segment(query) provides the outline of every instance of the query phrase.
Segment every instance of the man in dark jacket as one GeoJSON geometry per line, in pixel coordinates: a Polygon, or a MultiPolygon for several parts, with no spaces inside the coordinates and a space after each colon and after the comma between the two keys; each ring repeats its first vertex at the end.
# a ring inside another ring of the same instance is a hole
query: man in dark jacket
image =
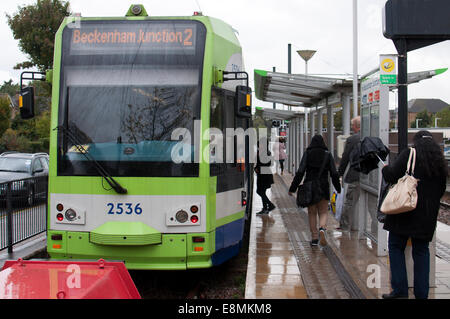
{"type": "Polygon", "coordinates": [[[338,171],[340,176],[343,176],[343,183],[348,184],[346,192],[342,192],[345,196],[342,214],[340,218],[340,228],[343,230],[347,230],[356,229],[356,226],[352,226],[356,220],[356,215],[358,211],[356,206],[358,202],[360,191],[359,176],[359,172],[350,167],[348,169],[347,175],[345,172],[350,161],[350,154],[360,141],[360,115],[351,120],[352,129],[354,134],[347,139],[338,171]]]}
{"type": "Polygon", "coordinates": [[[257,188],[256,193],[261,197],[263,204],[263,209],[259,212],[255,214],[262,215],[267,214],[275,208],[275,206],[266,195],[266,191],[271,188],[271,186],[274,182],[273,175],[271,169],[272,162],[271,161],[271,153],[268,149],[268,144],[266,138],[262,138],[260,142],[263,144],[258,143],[257,160],[257,164],[255,167],[255,171],[257,175],[257,188]],[[264,156],[265,153],[268,156],[264,156]]]}

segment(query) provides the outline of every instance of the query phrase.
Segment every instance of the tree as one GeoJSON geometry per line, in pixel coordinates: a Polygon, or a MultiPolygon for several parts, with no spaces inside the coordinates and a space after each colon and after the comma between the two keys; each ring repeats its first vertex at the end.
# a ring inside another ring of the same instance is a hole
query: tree
{"type": "Polygon", "coordinates": [[[10,101],[8,98],[4,97],[0,97],[0,136],[2,136],[5,131],[9,128],[10,124],[11,112],[10,101]]]}
{"type": "Polygon", "coordinates": [[[436,112],[436,117],[439,118],[438,123],[439,127],[450,127],[450,106],[448,107],[437,113],[436,112]]]}
{"type": "Polygon", "coordinates": [[[54,41],[55,35],[61,23],[66,16],[70,15],[68,1],[54,0],[37,0],[36,4],[18,8],[18,11],[13,16],[7,15],[8,24],[12,31],[15,39],[19,41],[19,46],[22,52],[28,55],[30,60],[18,64],[13,68],[18,69],[24,69],[36,66],[39,70],[44,71],[52,68],[53,62],[54,41]]]}
{"type": "Polygon", "coordinates": [[[4,93],[9,94],[12,98],[19,92],[20,88],[21,87],[17,84],[13,84],[13,80],[11,79],[8,81],[4,81],[3,85],[1,85],[0,89],[0,93],[4,93]]]}
{"type": "Polygon", "coordinates": [[[415,121],[411,122],[411,126],[412,128],[416,128],[416,120],[418,119],[420,119],[420,121],[418,121],[418,124],[419,128],[425,128],[430,126],[432,122],[432,116],[429,115],[426,109],[416,114],[416,119],[415,121]]]}

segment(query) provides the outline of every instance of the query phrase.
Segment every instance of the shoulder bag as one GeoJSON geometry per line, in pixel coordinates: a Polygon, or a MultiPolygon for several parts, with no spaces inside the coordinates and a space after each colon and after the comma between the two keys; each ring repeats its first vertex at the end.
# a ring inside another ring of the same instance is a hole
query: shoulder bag
{"type": "Polygon", "coordinates": [[[381,206],[380,211],[385,214],[398,214],[414,210],[416,208],[418,195],[417,194],[417,188],[418,180],[413,176],[415,167],[416,157],[416,152],[415,148],[410,148],[410,152],[407,165],[407,168],[404,176],[399,179],[398,182],[390,187],[386,196],[381,206]]]}
{"type": "Polygon", "coordinates": [[[321,176],[326,163],[329,158],[328,152],[326,152],[325,157],[323,161],[317,178],[313,180],[304,182],[303,184],[299,185],[297,192],[297,196],[296,200],[297,206],[302,207],[307,207],[314,204],[318,203],[322,199],[324,198],[320,184],[320,176],[321,176]]]}

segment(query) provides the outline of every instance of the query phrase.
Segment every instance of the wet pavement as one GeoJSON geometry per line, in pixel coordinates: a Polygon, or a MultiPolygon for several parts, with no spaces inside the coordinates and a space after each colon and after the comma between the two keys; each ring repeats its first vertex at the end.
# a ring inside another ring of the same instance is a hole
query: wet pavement
{"type": "MultiPolygon", "coordinates": [[[[368,238],[358,239],[358,231],[338,231],[338,223],[330,213],[327,225],[327,235],[328,245],[324,247],[311,247],[307,213],[295,206],[295,197],[288,196],[287,189],[293,179],[291,175],[274,175],[275,183],[267,194],[277,207],[267,215],[255,215],[262,207],[261,198],[255,193],[254,197],[250,237],[246,288],[245,297],[261,299],[379,299],[383,293],[390,293],[388,256],[377,257],[377,243],[368,238]]],[[[436,286],[430,288],[429,299],[450,299],[450,249],[446,250],[450,245],[450,226],[439,223],[437,231],[437,249],[435,280],[436,286]]],[[[410,298],[415,298],[410,288],[410,298]]]]}

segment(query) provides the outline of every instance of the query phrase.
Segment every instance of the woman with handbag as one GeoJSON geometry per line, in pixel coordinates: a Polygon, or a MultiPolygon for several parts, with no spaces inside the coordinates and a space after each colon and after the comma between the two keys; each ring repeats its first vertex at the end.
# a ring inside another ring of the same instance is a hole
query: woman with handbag
{"type": "Polygon", "coordinates": [[[415,154],[415,163],[411,167],[411,173],[418,181],[416,189],[417,193],[417,202],[414,209],[405,212],[394,214],[386,214],[384,228],[390,232],[388,242],[392,293],[382,295],[383,299],[393,299],[408,298],[408,283],[404,250],[410,237],[411,238],[414,267],[414,294],[417,299],[428,299],[430,262],[429,243],[432,239],[436,228],[438,211],[439,213],[440,199],[446,190],[447,163],[439,145],[434,141],[430,132],[423,130],[416,133],[413,139],[413,148],[404,149],[393,163],[383,168],[382,173],[386,182],[394,184],[410,170],[407,168],[408,162],[414,163],[414,152],[415,154]]]}
{"type": "Polygon", "coordinates": [[[303,156],[299,167],[289,189],[289,195],[293,196],[293,194],[299,187],[299,192],[297,197],[299,206],[308,207],[308,213],[311,236],[311,246],[318,246],[320,236],[320,243],[323,247],[327,244],[326,237],[326,231],[328,211],[328,204],[330,199],[329,182],[329,173],[333,184],[337,192],[340,193],[341,187],[339,179],[339,175],[336,169],[333,157],[326,146],[321,135],[315,135],[303,156]],[[319,216],[319,231],[317,228],[317,216],[319,216]],[[305,180],[301,186],[300,183],[305,175],[305,180]]]}

